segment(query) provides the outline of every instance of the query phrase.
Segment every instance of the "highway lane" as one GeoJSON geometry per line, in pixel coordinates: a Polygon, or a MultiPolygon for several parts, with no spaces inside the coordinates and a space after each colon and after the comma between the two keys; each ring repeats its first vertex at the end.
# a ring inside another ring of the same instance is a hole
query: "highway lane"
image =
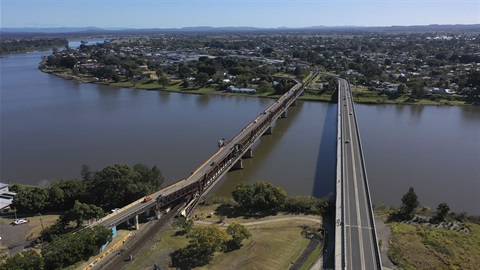
{"type": "Polygon", "coordinates": [[[359,136],[357,130],[350,86],[348,82],[343,79],[339,79],[339,106],[342,106],[341,111],[343,171],[344,190],[343,191],[344,201],[345,221],[344,219],[346,245],[345,249],[346,255],[346,269],[378,269],[379,262],[377,261],[375,233],[371,222],[372,218],[370,210],[366,180],[366,175],[364,169],[363,157],[361,151],[359,136]]]}

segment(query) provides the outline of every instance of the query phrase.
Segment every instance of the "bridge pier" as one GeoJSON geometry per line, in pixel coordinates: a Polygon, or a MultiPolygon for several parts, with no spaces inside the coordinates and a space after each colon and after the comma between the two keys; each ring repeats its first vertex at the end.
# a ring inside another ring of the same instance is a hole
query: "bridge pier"
{"type": "Polygon", "coordinates": [[[159,210],[155,210],[155,215],[157,220],[160,220],[162,215],[161,211],[159,210]]]}
{"type": "Polygon", "coordinates": [[[273,132],[273,128],[274,127],[270,126],[265,130],[264,135],[271,135],[273,132]]]}
{"type": "Polygon", "coordinates": [[[249,148],[242,157],[243,158],[253,158],[253,152],[251,148],[249,148]]]}
{"type": "Polygon", "coordinates": [[[297,106],[297,99],[296,99],[291,103],[290,107],[295,106],[297,106]]]}
{"type": "Polygon", "coordinates": [[[285,110],[285,112],[284,110],[280,116],[280,118],[287,118],[287,110],[285,110]]]}
{"type": "Polygon", "coordinates": [[[232,166],[232,170],[244,169],[243,168],[243,164],[242,159],[240,159],[232,166]]]}
{"type": "Polygon", "coordinates": [[[134,226],[137,231],[139,228],[139,224],[138,215],[135,215],[134,220],[134,226]]]}

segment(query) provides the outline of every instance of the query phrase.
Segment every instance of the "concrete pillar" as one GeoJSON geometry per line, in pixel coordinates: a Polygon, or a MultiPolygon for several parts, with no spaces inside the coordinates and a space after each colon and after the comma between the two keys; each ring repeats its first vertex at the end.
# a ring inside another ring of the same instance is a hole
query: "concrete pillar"
{"type": "Polygon", "coordinates": [[[249,149],[248,149],[242,157],[243,158],[253,158],[253,152],[251,148],[249,149]]]}
{"type": "Polygon", "coordinates": [[[269,135],[273,133],[273,129],[272,126],[270,126],[265,130],[264,135],[269,135]]]}
{"type": "Polygon", "coordinates": [[[134,226],[137,231],[139,228],[139,226],[138,215],[135,215],[134,220],[134,226]]]}
{"type": "Polygon", "coordinates": [[[287,118],[287,110],[283,111],[280,117],[281,118],[287,118]]]}
{"type": "Polygon", "coordinates": [[[160,210],[155,210],[155,213],[157,220],[161,220],[160,219],[162,216],[162,214],[160,210]]]}
{"type": "Polygon", "coordinates": [[[297,106],[297,100],[294,100],[291,104],[290,106],[297,106]]]}
{"type": "Polygon", "coordinates": [[[240,159],[232,166],[232,170],[241,169],[243,169],[243,166],[242,159],[240,159]]]}

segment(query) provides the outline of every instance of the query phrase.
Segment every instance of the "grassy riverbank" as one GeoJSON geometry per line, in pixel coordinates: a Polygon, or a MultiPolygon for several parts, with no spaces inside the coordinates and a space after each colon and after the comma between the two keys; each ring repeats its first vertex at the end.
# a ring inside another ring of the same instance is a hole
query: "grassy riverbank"
{"type": "MultiPolygon", "coordinates": [[[[386,252],[389,260],[383,260],[383,265],[393,268],[392,264],[401,269],[411,270],[416,269],[473,269],[480,264],[480,225],[469,221],[460,222],[453,219],[449,219],[441,224],[421,222],[422,216],[407,222],[387,222],[388,216],[396,210],[383,207],[375,208],[375,214],[377,225],[377,233],[381,242],[379,246],[388,248],[386,252]]],[[[426,216],[432,216],[432,213],[426,211],[426,216]]]]}
{"type": "MultiPolygon", "coordinates": [[[[165,86],[160,85],[155,79],[145,79],[134,82],[129,81],[121,82],[111,82],[101,81],[91,76],[79,76],[73,75],[71,71],[67,69],[64,70],[40,68],[41,71],[52,74],[65,79],[70,79],[86,83],[94,83],[125,88],[134,88],[144,90],[150,90],[183,93],[203,95],[218,95],[241,96],[247,96],[276,99],[282,96],[277,94],[272,90],[256,94],[251,94],[231,93],[223,90],[219,90],[219,85],[215,84],[202,87],[197,86],[181,87],[182,80],[172,80],[165,86]]],[[[385,94],[354,87],[353,98],[355,102],[365,104],[392,104],[415,105],[467,105],[464,97],[458,96],[432,95],[428,95],[421,99],[416,99],[412,98],[408,95],[400,95],[398,96],[385,94]]],[[[331,102],[335,100],[334,93],[327,92],[322,94],[312,93],[306,93],[298,98],[301,100],[327,102],[331,102]]],[[[305,81],[309,78],[308,76],[303,80],[305,81]]]]}

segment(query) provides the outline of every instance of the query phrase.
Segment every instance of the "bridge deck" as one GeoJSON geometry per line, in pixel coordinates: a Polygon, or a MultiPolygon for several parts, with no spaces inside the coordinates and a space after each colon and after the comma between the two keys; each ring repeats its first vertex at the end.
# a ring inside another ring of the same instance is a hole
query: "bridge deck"
{"type": "Polygon", "coordinates": [[[342,250],[344,258],[343,267],[347,269],[381,269],[381,263],[379,254],[377,241],[366,172],[353,102],[351,94],[350,84],[345,79],[339,79],[339,99],[340,125],[341,129],[339,142],[341,145],[342,174],[343,186],[342,192],[343,218],[339,220],[343,227],[343,240],[336,243],[345,245],[342,250]]]}

